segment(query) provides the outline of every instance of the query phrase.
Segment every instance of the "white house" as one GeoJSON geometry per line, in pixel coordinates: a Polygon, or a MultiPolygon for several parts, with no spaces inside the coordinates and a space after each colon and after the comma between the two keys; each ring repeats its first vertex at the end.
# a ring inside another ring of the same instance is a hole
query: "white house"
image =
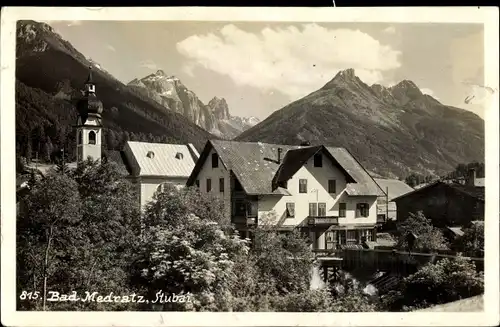
{"type": "Polygon", "coordinates": [[[167,183],[182,187],[186,185],[187,180],[195,166],[195,163],[199,156],[198,152],[192,144],[169,144],[128,141],[125,145],[122,156],[127,167],[129,174],[128,178],[138,186],[139,190],[141,208],[147,203],[152,200],[154,194],[159,190],[167,183]]]}
{"type": "Polygon", "coordinates": [[[377,197],[385,194],[355,158],[344,148],[317,146],[296,146],[243,142],[212,140],[207,143],[187,182],[188,186],[197,185],[201,191],[219,194],[224,199],[226,215],[242,234],[251,237],[251,230],[256,224],[269,223],[262,220],[272,212],[277,215],[271,223],[281,230],[290,230],[297,228],[309,235],[314,249],[332,249],[351,244],[359,244],[364,235],[368,241],[375,241],[375,228],[377,220],[377,197]]]}

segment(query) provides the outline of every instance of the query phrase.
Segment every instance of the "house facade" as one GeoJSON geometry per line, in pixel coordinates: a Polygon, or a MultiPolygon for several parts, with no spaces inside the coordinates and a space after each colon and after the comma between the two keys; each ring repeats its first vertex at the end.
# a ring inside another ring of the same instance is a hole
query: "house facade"
{"type": "Polygon", "coordinates": [[[283,231],[298,229],[309,236],[313,249],[334,249],[347,244],[359,244],[365,237],[369,241],[374,241],[376,237],[375,229],[377,217],[377,197],[383,195],[382,191],[359,163],[346,149],[321,146],[296,146],[214,140],[207,143],[187,183],[188,186],[198,186],[201,192],[208,192],[217,194],[223,199],[225,215],[245,237],[251,237],[251,231],[257,225],[270,224],[283,231]]]}
{"type": "Polygon", "coordinates": [[[199,155],[193,144],[168,144],[128,141],[125,145],[120,158],[125,165],[129,174],[127,177],[137,186],[137,190],[140,198],[139,201],[142,208],[153,199],[154,194],[162,189],[166,184],[174,185],[179,188],[184,187],[194,167],[199,155]]]}
{"type": "Polygon", "coordinates": [[[461,226],[467,226],[473,221],[484,221],[484,204],[485,188],[481,186],[476,186],[474,171],[472,172],[466,184],[453,183],[449,183],[441,181],[437,181],[428,185],[394,199],[396,203],[398,220],[404,220],[412,213],[422,211],[427,218],[431,220],[434,226],[441,228],[461,226]]]}

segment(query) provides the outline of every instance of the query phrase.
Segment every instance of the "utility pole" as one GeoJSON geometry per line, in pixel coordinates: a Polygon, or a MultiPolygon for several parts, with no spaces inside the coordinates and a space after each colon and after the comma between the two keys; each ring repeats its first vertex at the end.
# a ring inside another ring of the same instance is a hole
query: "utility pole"
{"type": "Polygon", "coordinates": [[[388,216],[389,211],[389,207],[388,209],[389,203],[388,188],[387,186],[386,189],[386,223],[389,219],[389,214],[388,216]]]}

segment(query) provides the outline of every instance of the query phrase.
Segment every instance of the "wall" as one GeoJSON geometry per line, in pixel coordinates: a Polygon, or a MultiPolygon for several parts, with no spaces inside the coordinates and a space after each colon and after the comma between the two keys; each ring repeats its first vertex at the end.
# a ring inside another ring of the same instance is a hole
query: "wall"
{"type": "Polygon", "coordinates": [[[230,173],[226,168],[223,163],[219,157],[219,164],[217,168],[212,168],[212,154],[217,152],[213,149],[212,149],[209,154],[200,171],[196,178],[199,182],[201,192],[206,193],[207,178],[211,178],[211,189],[210,193],[218,196],[222,197],[224,204],[224,208],[226,217],[230,222],[231,216],[231,196],[230,173]],[[224,178],[224,193],[220,193],[219,182],[219,178],[224,178]]]}
{"type": "Polygon", "coordinates": [[[404,220],[409,217],[409,213],[415,213],[419,211],[423,211],[424,215],[431,220],[436,227],[455,226],[467,225],[473,220],[484,220],[484,203],[478,201],[474,198],[445,185],[441,184],[429,188],[421,192],[417,192],[402,198],[397,201],[397,212],[398,220],[404,220]],[[475,205],[479,205],[476,211],[475,205]]]}
{"type": "Polygon", "coordinates": [[[80,156],[76,159],[79,161],[82,160],[86,160],[89,155],[95,160],[100,159],[101,157],[101,153],[102,139],[101,141],[102,134],[102,130],[97,124],[99,123],[90,116],[85,123],[86,127],[81,127],[77,129],[77,143],[79,139],[78,136],[79,131],[82,130],[82,144],[77,144],[77,154],[80,156]],[[89,144],[89,135],[90,131],[94,131],[96,134],[96,144],[89,144]]]}
{"type": "Polygon", "coordinates": [[[142,209],[147,203],[153,199],[153,195],[155,194],[157,190],[159,185],[166,182],[171,183],[179,187],[184,187],[187,181],[187,177],[185,178],[180,178],[158,177],[144,177],[144,176],[137,179],[140,184],[140,204],[142,209]]]}

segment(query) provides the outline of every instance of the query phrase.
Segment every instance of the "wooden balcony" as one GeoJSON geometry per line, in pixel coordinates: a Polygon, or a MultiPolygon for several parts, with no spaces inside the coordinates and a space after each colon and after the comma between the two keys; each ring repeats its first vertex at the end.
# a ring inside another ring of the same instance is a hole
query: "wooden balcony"
{"type": "Polygon", "coordinates": [[[324,226],[337,225],[339,224],[338,217],[336,216],[308,216],[308,224],[314,226],[324,226]]]}

